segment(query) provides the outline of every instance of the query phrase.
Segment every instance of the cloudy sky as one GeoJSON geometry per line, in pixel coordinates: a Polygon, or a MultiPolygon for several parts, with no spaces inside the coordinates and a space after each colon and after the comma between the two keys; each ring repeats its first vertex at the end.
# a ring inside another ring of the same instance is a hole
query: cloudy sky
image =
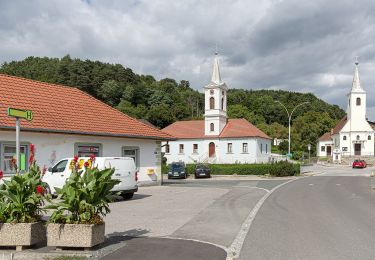
{"type": "Polygon", "coordinates": [[[73,57],[98,60],[105,62],[118,63],[131,68],[137,73],[154,75],[158,79],[166,77],[189,80],[193,88],[200,89],[210,80],[213,55],[216,44],[220,55],[222,77],[230,88],[258,89],[263,88],[307,92],[311,92],[324,100],[345,108],[346,96],[350,89],[354,67],[354,57],[359,55],[361,83],[367,92],[368,118],[375,120],[375,45],[375,0],[313,0],[309,1],[293,0],[216,0],[211,1],[141,0],[85,0],[38,1],[28,0],[0,0],[0,62],[23,59],[28,56],[37,56],[60,57],[69,54],[73,57]]]}

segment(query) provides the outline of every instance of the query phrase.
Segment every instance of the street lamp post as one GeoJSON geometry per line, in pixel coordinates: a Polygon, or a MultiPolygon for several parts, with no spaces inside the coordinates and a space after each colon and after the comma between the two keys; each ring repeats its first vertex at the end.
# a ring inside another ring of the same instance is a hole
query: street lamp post
{"type": "Polygon", "coordinates": [[[291,118],[293,114],[294,111],[299,107],[305,104],[309,104],[311,102],[305,102],[301,103],[294,107],[290,114],[289,112],[285,105],[283,104],[279,101],[274,101],[276,102],[283,106],[287,113],[288,117],[288,156],[290,156],[291,138],[291,118]]]}

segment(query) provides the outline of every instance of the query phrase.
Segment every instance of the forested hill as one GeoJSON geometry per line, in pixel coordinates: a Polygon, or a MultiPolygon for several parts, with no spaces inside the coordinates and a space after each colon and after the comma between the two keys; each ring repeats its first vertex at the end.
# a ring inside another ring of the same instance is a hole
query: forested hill
{"type": "MultiPolygon", "coordinates": [[[[1,73],[47,82],[77,87],[93,96],[118,109],[134,117],[146,119],[155,125],[162,128],[177,120],[185,120],[202,118],[204,106],[204,95],[190,87],[189,81],[183,80],[179,82],[168,78],[157,81],[152,75],[139,75],[119,64],[110,64],[96,61],[73,59],[68,55],[62,58],[49,58],[29,57],[21,61],[14,61],[2,64],[0,68],[1,73]]],[[[228,117],[244,117],[273,137],[286,138],[287,115],[284,108],[274,101],[278,100],[290,109],[302,102],[309,101],[310,105],[304,105],[297,109],[293,115],[293,136],[295,140],[295,149],[302,151],[307,143],[314,144],[319,136],[334,126],[337,121],[345,115],[344,111],[337,106],[328,104],[310,93],[306,94],[285,91],[263,90],[253,90],[231,89],[228,93],[228,117]]],[[[204,86],[193,86],[200,89],[204,86]]]]}

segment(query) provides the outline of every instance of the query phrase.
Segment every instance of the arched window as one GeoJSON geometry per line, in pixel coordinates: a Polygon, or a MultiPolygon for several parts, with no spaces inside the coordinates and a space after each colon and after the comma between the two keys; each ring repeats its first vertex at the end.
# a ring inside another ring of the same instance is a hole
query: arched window
{"type": "Polygon", "coordinates": [[[222,98],[221,103],[221,110],[224,110],[224,98],[222,98]]]}
{"type": "Polygon", "coordinates": [[[356,100],[356,105],[359,106],[361,105],[361,99],[358,97],[356,100]]]}
{"type": "Polygon", "coordinates": [[[347,139],[346,136],[343,136],[343,140],[346,140],[347,139]]]}
{"type": "Polygon", "coordinates": [[[360,136],[358,134],[356,137],[356,140],[360,140],[360,136]]]}
{"type": "Polygon", "coordinates": [[[214,131],[214,123],[211,123],[210,126],[210,131],[214,131]]]}
{"type": "Polygon", "coordinates": [[[371,135],[369,135],[368,138],[368,140],[371,140],[371,135]]]}
{"type": "Polygon", "coordinates": [[[211,97],[210,100],[210,109],[214,109],[215,105],[215,101],[214,97],[211,97]]]}

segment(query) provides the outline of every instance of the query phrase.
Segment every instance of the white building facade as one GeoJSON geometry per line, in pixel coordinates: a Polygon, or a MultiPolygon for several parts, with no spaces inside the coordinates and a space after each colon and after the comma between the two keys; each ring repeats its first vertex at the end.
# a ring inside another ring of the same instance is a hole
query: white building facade
{"type": "MultiPolygon", "coordinates": [[[[334,146],[332,151],[333,161],[339,162],[342,157],[349,157],[353,156],[358,157],[363,157],[374,156],[375,145],[374,142],[374,123],[367,121],[366,112],[367,95],[361,84],[359,74],[358,61],[356,61],[351,91],[347,94],[347,114],[336,126],[330,133],[330,144],[328,144],[334,146]]],[[[321,151],[323,146],[327,146],[326,142],[329,140],[320,140],[318,146],[321,151]]],[[[325,155],[323,153],[319,155],[325,155]]]]}
{"type": "Polygon", "coordinates": [[[246,163],[261,163],[268,162],[271,154],[271,138],[268,136],[245,119],[227,119],[227,85],[221,80],[218,57],[215,55],[213,70],[211,81],[208,85],[204,87],[205,99],[205,116],[204,120],[187,121],[179,121],[163,129],[163,131],[176,138],[176,141],[163,142],[162,151],[167,159],[167,163],[177,162],[194,163],[216,163],[223,164],[246,163]]]}

